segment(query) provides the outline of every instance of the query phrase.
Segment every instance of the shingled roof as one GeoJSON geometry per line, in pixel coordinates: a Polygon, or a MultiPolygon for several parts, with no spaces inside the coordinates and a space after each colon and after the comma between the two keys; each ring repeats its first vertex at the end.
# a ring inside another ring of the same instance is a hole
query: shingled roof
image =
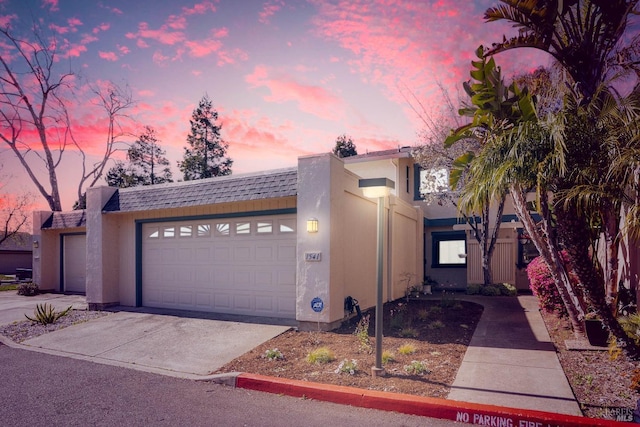
{"type": "Polygon", "coordinates": [[[64,212],[53,212],[47,220],[42,226],[43,229],[59,229],[81,227],[86,227],[86,212],[83,210],[76,210],[78,211],[64,212]]]}
{"type": "Polygon", "coordinates": [[[103,212],[129,212],[171,208],[189,207],[232,202],[247,201],[292,196],[297,196],[297,168],[290,168],[249,174],[235,175],[190,181],[119,189],[104,206],[103,212]]]}

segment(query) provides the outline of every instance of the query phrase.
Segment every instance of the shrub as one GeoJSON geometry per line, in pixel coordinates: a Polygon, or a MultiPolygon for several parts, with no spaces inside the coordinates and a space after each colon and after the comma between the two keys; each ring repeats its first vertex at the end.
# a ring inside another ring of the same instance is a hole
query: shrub
{"type": "Polygon", "coordinates": [[[268,359],[270,361],[284,359],[284,355],[276,348],[272,349],[267,349],[265,352],[264,358],[268,359]]]}
{"type": "Polygon", "coordinates": [[[438,306],[431,306],[429,309],[429,314],[432,315],[438,315],[442,313],[442,307],[438,306]]]}
{"type": "Polygon", "coordinates": [[[451,293],[447,293],[443,291],[439,305],[443,308],[450,308],[454,306],[456,302],[455,297],[456,296],[451,293]]]}
{"type": "Polygon", "coordinates": [[[25,313],[25,317],[29,320],[36,323],[40,323],[44,325],[53,324],[60,318],[68,314],[72,307],[71,305],[66,309],[58,313],[51,304],[45,303],[43,304],[38,304],[34,312],[34,318],[30,317],[25,313]]]}
{"type": "Polygon", "coordinates": [[[409,343],[408,343],[401,345],[398,349],[399,354],[407,355],[415,353],[416,349],[414,345],[409,343]]]}
{"type": "Polygon", "coordinates": [[[476,295],[480,294],[481,285],[479,284],[469,284],[468,286],[467,284],[466,293],[468,295],[476,295]]]}
{"type": "Polygon", "coordinates": [[[310,363],[322,364],[331,362],[335,360],[335,357],[333,353],[329,348],[325,347],[321,347],[309,353],[306,360],[310,363]]]}
{"type": "Polygon", "coordinates": [[[568,314],[552,276],[546,263],[542,257],[537,257],[527,266],[527,273],[529,280],[531,292],[538,298],[539,305],[541,309],[549,313],[555,313],[562,317],[566,317],[568,314]]]}
{"type": "Polygon", "coordinates": [[[33,296],[39,293],[39,289],[38,285],[32,282],[27,282],[25,283],[21,283],[18,287],[18,295],[29,296],[33,296]]]}
{"type": "Polygon", "coordinates": [[[359,346],[360,350],[370,353],[372,352],[372,347],[368,331],[369,330],[370,316],[366,315],[361,318],[356,327],[354,334],[358,338],[359,346]]]}
{"type": "Polygon", "coordinates": [[[421,309],[417,314],[418,319],[421,321],[425,321],[427,320],[429,316],[429,312],[425,309],[421,309]]]}
{"type": "Polygon", "coordinates": [[[405,327],[407,328],[403,328],[400,332],[400,335],[403,337],[414,338],[418,337],[419,333],[418,332],[415,328],[409,327],[405,327]]]}
{"type": "Polygon", "coordinates": [[[395,356],[392,352],[388,350],[384,350],[382,354],[382,364],[387,364],[387,363],[395,361],[395,356]]]}
{"type": "Polygon", "coordinates": [[[417,375],[429,374],[430,372],[427,368],[425,363],[424,362],[416,361],[412,361],[410,365],[405,365],[404,368],[405,371],[410,374],[417,375]]]}
{"type": "Polygon", "coordinates": [[[432,330],[437,329],[441,329],[445,327],[445,325],[442,321],[438,320],[431,322],[427,325],[428,328],[432,330]]]}
{"type": "Polygon", "coordinates": [[[517,294],[517,289],[512,285],[508,283],[501,283],[496,285],[499,290],[500,290],[500,294],[506,296],[516,296],[517,294]]]}
{"type": "Polygon", "coordinates": [[[482,286],[480,290],[481,295],[486,296],[497,296],[501,294],[500,290],[497,286],[493,285],[485,285],[487,286],[482,286]]]}
{"type": "Polygon", "coordinates": [[[338,366],[334,372],[337,374],[344,373],[350,374],[351,375],[355,375],[355,374],[357,370],[357,362],[354,358],[350,361],[346,359],[344,359],[338,366]]]}

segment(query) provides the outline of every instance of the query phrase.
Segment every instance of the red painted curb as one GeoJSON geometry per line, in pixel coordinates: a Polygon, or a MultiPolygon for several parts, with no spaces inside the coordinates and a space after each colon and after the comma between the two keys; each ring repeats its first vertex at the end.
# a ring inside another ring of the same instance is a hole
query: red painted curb
{"type": "Polygon", "coordinates": [[[304,397],[317,400],[360,407],[376,409],[482,425],[506,427],[568,427],[591,426],[595,427],[606,426],[629,426],[629,423],[567,415],[533,410],[519,409],[490,405],[478,404],[433,398],[331,385],[245,373],[238,375],[235,387],[296,397],[304,397]]]}

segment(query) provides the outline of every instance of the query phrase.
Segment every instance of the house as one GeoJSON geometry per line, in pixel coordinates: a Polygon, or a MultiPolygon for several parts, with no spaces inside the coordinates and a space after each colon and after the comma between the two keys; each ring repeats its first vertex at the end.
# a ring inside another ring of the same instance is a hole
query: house
{"type": "Polygon", "coordinates": [[[30,233],[19,232],[4,241],[0,245],[0,274],[13,275],[18,271],[32,270],[32,239],[30,233]]]}
{"type": "MultiPolygon", "coordinates": [[[[98,187],[87,190],[87,211],[60,213],[34,212],[34,281],[43,289],[66,292],[85,292],[89,306],[95,309],[116,305],[140,306],[294,319],[301,327],[330,329],[345,318],[344,301],[349,296],[358,300],[363,309],[376,305],[376,260],[377,200],[366,197],[359,180],[379,177],[395,183],[390,195],[384,198],[382,223],[385,239],[383,250],[383,297],[386,302],[404,296],[408,285],[420,284],[426,275],[449,287],[463,289],[476,278],[479,262],[473,258],[474,248],[469,232],[455,217],[455,209],[435,210],[422,202],[418,192],[419,172],[408,147],[341,159],[330,153],[299,158],[297,167],[271,171],[125,189],[98,187]]],[[[498,280],[519,283],[515,266],[519,254],[517,224],[509,219],[500,239],[496,263],[504,269],[498,280]]]]}

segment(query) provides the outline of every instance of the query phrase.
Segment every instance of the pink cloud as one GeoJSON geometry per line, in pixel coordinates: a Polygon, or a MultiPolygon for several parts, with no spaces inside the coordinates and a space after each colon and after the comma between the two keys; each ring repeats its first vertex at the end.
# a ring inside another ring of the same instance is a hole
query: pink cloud
{"type": "Polygon", "coordinates": [[[191,74],[197,77],[201,76],[202,75],[202,71],[200,70],[193,70],[192,69],[191,74]]]}
{"type": "Polygon", "coordinates": [[[42,3],[43,3],[42,6],[44,8],[48,7],[50,11],[59,11],[58,2],[58,0],[43,0],[42,3]]]}
{"type": "Polygon", "coordinates": [[[99,51],[98,54],[101,59],[104,59],[108,61],[116,61],[118,60],[118,56],[117,55],[115,52],[107,52],[99,51]]]}
{"type": "Polygon", "coordinates": [[[83,24],[80,20],[80,19],[73,17],[75,18],[69,18],[67,21],[70,26],[71,27],[75,27],[83,25],[83,24]]]}
{"type": "Polygon", "coordinates": [[[130,53],[130,49],[126,46],[121,45],[117,45],[117,49],[118,49],[120,53],[124,55],[130,53]]]}
{"type": "Polygon", "coordinates": [[[155,92],[150,90],[140,90],[136,93],[141,97],[151,97],[155,95],[155,92]]]}
{"type": "Polygon", "coordinates": [[[125,37],[132,39],[136,38],[141,39],[151,39],[165,45],[173,45],[185,41],[185,34],[178,31],[169,31],[168,25],[164,25],[156,30],[150,29],[148,23],[142,21],[138,26],[138,32],[134,33],[127,33],[125,37]]]}
{"type": "Polygon", "coordinates": [[[284,0],[272,0],[264,3],[263,8],[259,13],[259,19],[258,19],[260,23],[266,24],[270,23],[270,18],[285,5],[284,0]]]}
{"type": "Polygon", "coordinates": [[[154,62],[155,63],[161,66],[165,65],[166,63],[170,58],[164,55],[159,51],[154,52],[154,53],[152,58],[154,62]]]}
{"type": "Polygon", "coordinates": [[[108,23],[101,23],[101,24],[94,28],[93,27],[92,33],[94,34],[98,34],[99,32],[108,30],[110,28],[110,24],[108,23]]]}
{"type": "Polygon", "coordinates": [[[69,27],[65,27],[57,25],[52,23],[49,26],[50,29],[59,34],[65,34],[69,32],[69,27]]]}
{"type": "Polygon", "coordinates": [[[5,28],[9,27],[11,25],[11,21],[18,19],[16,14],[12,14],[10,15],[1,15],[0,18],[0,27],[5,28]]]}
{"type": "Polygon", "coordinates": [[[219,40],[211,39],[206,40],[198,41],[185,41],[185,45],[189,51],[190,56],[198,58],[207,56],[212,53],[217,51],[221,48],[222,44],[219,40]]]}
{"type": "Polygon", "coordinates": [[[177,30],[186,29],[187,25],[186,24],[186,18],[185,16],[181,16],[171,15],[167,20],[167,26],[172,29],[177,30]]]}
{"type": "Polygon", "coordinates": [[[253,87],[265,87],[270,90],[270,95],[264,96],[263,99],[268,102],[281,103],[291,101],[295,102],[300,110],[327,120],[336,120],[340,118],[345,109],[342,100],[325,89],[319,86],[300,83],[290,76],[284,75],[279,75],[271,78],[269,70],[264,66],[260,65],[255,67],[252,74],[245,76],[245,81],[253,87]]]}
{"type": "Polygon", "coordinates": [[[192,8],[183,7],[182,10],[185,15],[204,14],[209,11],[214,12],[216,11],[216,7],[211,1],[205,1],[200,3],[195,4],[192,8]]]}

